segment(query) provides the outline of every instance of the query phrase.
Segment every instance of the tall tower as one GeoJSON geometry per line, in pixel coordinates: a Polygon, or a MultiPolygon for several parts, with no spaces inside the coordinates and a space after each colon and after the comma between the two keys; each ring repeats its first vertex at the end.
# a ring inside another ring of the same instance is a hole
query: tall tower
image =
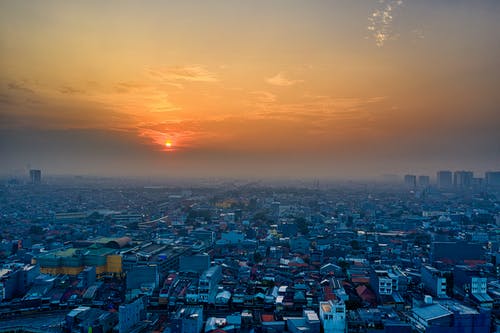
{"type": "Polygon", "coordinates": [[[416,187],[416,179],[417,179],[415,175],[412,175],[408,174],[404,176],[404,182],[407,187],[414,188],[416,187]]]}
{"type": "Polygon", "coordinates": [[[420,175],[418,178],[418,185],[421,187],[428,187],[430,184],[430,180],[429,176],[424,175],[420,175]]]}
{"type": "Polygon", "coordinates": [[[437,171],[437,186],[440,188],[451,188],[452,186],[452,172],[447,170],[437,171]]]}
{"type": "Polygon", "coordinates": [[[30,179],[31,184],[40,184],[41,182],[41,170],[37,169],[32,169],[29,171],[30,179]]]}
{"type": "Polygon", "coordinates": [[[464,189],[469,188],[472,186],[473,172],[471,171],[456,171],[454,174],[454,187],[464,189]]]}
{"type": "Polygon", "coordinates": [[[333,302],[331,300],[327,302],[320,302],[319,308],[320,315],[320,319],[323,329],[323,333],[346,333],[347,331],[346,310],[345,303],[341,300],[333,302]]]}

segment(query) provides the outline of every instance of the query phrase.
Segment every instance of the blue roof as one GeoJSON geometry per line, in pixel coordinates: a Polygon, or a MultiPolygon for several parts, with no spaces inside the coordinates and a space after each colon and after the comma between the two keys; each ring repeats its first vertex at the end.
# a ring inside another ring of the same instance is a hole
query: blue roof
{"type": "Polygon", "coordinates": [[[433,304],[426,306],[422,307],[413,309],[413,313],[424,320],[427,321],[451,315],[453,313],[441,305],[439,304],[433,304]]]}

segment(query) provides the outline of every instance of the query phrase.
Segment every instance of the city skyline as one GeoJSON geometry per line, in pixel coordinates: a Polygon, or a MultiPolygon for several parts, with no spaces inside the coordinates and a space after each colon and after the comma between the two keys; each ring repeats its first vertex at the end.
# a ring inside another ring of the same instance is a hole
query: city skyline
{"type": "Polygon", "coordinates": [[[386,173],[435,175],[438,170],[472,170],[477,175],[500,167],[499,96],[496,91],[500,85],[500,20],[500,4],[496,1],[364,1],[337,1],[264,1],[150,2],[143,4],[125,1],[95,2],[3,2],[0,6],[0,150],[3,159],[0,174],[23,174],[29,165],[49,174],[70,174],[169,177],[300,177],[343,178],[372,177],[386,173]]]}

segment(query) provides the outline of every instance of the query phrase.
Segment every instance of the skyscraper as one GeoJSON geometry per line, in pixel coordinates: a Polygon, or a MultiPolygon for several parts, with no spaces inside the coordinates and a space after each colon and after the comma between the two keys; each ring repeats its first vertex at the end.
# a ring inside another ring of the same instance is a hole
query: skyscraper
{"type": "Polygon", "coordinates": [[[404,182],[407,187],[411,187],[412,188],[416,187],[416,177],[417,176],[408,174],[404,176],[404,182]]]}
{"type": "Polygon", "coordinates": [[[469,188],[472,186],[473,172],[471,171],[455,171],[454,174],[453,183],[454,187],[464,189],[469,188]]]}
{"type": "Polygon", "coordinates": [[[31,184],[40,184],[41,182],[41,170],[36,169],[32,169],[29,171],[30,179],[31,184]]]}
{"type": "Polygon", "coordinates": [[[500,171],[490,171],[485,173],[485,177],[486,185],[495,187],[499,187],[500,185],[500,171]]]}
{"type": "Polygon", "coordinates": [[[420,175],[418,178],[418,185],[421,187],[428,187],[430,184],[430,180],[429,176],[424,175],[420,175]]]}
{"type": "Polygon", "coordinates": [[[447,170],[437,171],[437,186],[440,188],[451,188],[453,183],[452,182],[452,172],[447,170]]]}

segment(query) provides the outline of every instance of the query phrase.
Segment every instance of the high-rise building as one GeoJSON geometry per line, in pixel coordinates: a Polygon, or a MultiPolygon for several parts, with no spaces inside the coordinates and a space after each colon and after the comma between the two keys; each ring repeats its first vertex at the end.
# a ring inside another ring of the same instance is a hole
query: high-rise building
{"type": "Polygon", "coordinates": [[[276,221],[278,221],[280,217],[280,202],[276,201],[271,203],[271,212],[272,218],[276,221]]]}
{"type": "Polygon", "coordinates": [[[40,184],[41,182],[41,170],[35,169],[31,169],[29,172],[31,184],[40,184]]]}
{"type": "Polygon", "coordinates": [[[454,187],[462,189],[466,189],[472,187],[473,173],[472,171],[455,171],[454,174],[453,183],[454,187]]]}
{"type": "Polygon", "coordinates": [[[490,171],[485,173],[485,177],[486,185],[489,186],[500,187],[500,171],[490,171]]]}
{"type": "Polygon", "coordinates": [[[452,172],[447,170],[437,171],[437,186],[440,188],[451,188],[452,186],[452,172]]]}
{"type": "Polygon", "coordinates": [[[425,175],[420,175],[418,178],[418,185],[421,187],[428,187],[430,184],[430,177],[425,175]]]}
{"type": "Polygon", "coordinates": [[[412,188],[416,187],[416,177],[417,176],[408,174],[404,176],[404,182],[407,187],[412,187],[412,188]]]}

